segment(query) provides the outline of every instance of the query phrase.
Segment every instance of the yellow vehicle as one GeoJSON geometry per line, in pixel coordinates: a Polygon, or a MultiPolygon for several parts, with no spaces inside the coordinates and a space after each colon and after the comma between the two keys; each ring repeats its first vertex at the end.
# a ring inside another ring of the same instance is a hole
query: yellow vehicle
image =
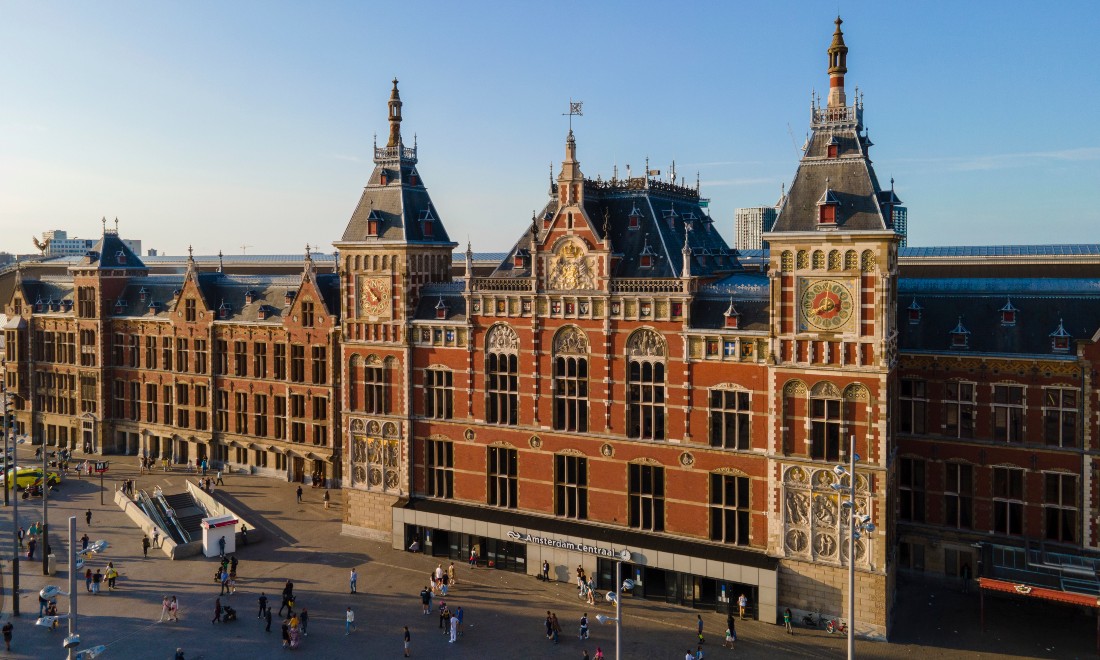
{"type": "MultiPolygon", "coordinates": [[[[24,468],[18,468],[17,475],[15,479],[17,489],[24,490],[32,486],[41,485],[43,472],[41,468],[33,467],[26,467],[24,468]]],[[[61,482],[61,478],[59,474],[55,472],[49,472],[48,475],[49,486],[54,487],[59,486],[61,482]]],[[[0,484],[10,489],[11,477],[11,471],[9,468],[0,479],[0,484]]]]}

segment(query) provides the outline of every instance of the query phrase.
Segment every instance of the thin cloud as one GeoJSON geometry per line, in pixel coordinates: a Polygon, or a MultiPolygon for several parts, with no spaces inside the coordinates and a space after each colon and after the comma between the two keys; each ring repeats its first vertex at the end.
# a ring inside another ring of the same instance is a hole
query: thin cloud
{"type": "Polygon", "coordinates": [[[942,165],[953,171],[984,171],[1036,165],[1036,161],[1062,162],[1076,162],[1100,160],[1100,147],[1083,147],[1071,149],[984,155],[929,158],[902,158],[895,161],[901,163],[914,163],[942,165]]]}

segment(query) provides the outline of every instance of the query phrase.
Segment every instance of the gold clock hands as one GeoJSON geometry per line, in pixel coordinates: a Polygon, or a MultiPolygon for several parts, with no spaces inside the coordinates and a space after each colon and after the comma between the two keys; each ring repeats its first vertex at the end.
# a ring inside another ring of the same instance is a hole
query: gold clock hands
{"type": "Polygon", "coordinates": [[[815,308],[814,312],[819,315],[823,313],[827,313],[833,311],[836,307],[835,301],[828,297],[819,307],[815,308]]]}

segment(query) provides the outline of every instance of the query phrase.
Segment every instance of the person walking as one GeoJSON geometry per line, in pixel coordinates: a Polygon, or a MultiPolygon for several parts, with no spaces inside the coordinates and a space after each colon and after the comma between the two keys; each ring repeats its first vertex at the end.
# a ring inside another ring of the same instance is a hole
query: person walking
{"type": "Polygon", "coordinates": [[[24,542],[26,534],[24,529],[21,525],[18,530],[18,540],[20,549],[24,549],[24,542]]]}
{"type": "Polygon", "coordinates": [[[224,568],[220,571],[219,578],[221,590],[219,595],[225,595],[229,593],[229,576],[227,571],[224,568]]]}
{"type": "Polygon", "coordinates": [[[422,614],[426,615],[430,614],[431,604],[431,593],[426,585],[419,594],[422,602],[422,614]]]}
{"type": "Polygon", "coordinates": [[[471,550],[469,557],[469,565],[471,569],[476,569],[478,558],[478,554],[475,548],[471,550]]]}
{"type": "Polygon", "coordinates": [[[582,616],[580,620],[580,624],[579,639],[584,640],[588,639],[589,635],[589,623],[586,611],[582,616]]]}
{"type": "Polygon", "coordinates": [[[350,594],[357,594],[357,581],[358,577],[357,570],[353,567],[350,571],[349,583],[350,589],[350,594]]]}
{"type": "Polygon", "coordinates": [[[730,622],[731,624],[727,630],[728,636],[731,640],[731,649],[733,644],[737,641],[737,634],[735,624],[734,622],[730,622]]]}
{"type": "Polygon", "coordinates": [[[704,643],[704,638],[703,633],[704,623],[701,617],[701,615],[697,615],[697,624],[698,640],[700,644],[704,643]]]}
{"type": "Polygon", "coordinates": [[[171,620],[177,622],[179,621],[179,604],[175,595],[171,596],[171,601],[169,605],[171,620]]]}
{"type": "Polygon", "coordinates": [[[458,635],[463,637],[463,607],[459,606],[456,611],[456,615],[458,620],[458,635]]]}
{"type": "Polygon", "coordinates": [[[748,600],[745,594],[743,593],[738,597],[739,618],[743,621],[745,618],[745,611],[748,605],[748,600]]]}
{"type": "Polygon", "coordinates": [[[214,623],[220,622],[221,618],[222,611],[222,607],[220,597],[216,599],[213,619],[211,621],[212,625],[214,623]]]}
{"type": "Polygon", "coordinates": [[[303,607],[299,616],[299,627],[301,632],[303,636],[308,636],[307,627],[308,629],[308,608],[303,607]]]}
{"type": "Polygon", "coordinates": [[[457,638],[458,618],[457,615],[452,613],[449,621],[450,625],[450,636],[449,643],[452,643],[456,642],[457,638]]]}
{"type": "Polygon", "coordinates": [[[725,632],[725,636],[724,647],[732,649],[734,648],[733,643],[734,639],[732,629],[728,627],[725,632]]]}
{"type": "Polygon", "coordinates": [[[86,520],[86,524],[90,527],[92,523],[92,513],[90,509],[88,509],[85,514],[86,520]]]}
{"type": "Polygon", "coordinates": [[[91,568],[87,568],[85,573],[86,589],[87,593],[91,593],[92,589],[92,584],[93,578],[91,568]]]}
{"type": "Polygon", "coordinates": [[[559,644],[559,636],[562,630],[556,614],[551,613],[552,640],[554,644],[559,644]]]}
{"type": "Polygon", "coordinates": [[[11,652],[11,643],[13,635],[13,630],[14,628],[12,623],[9,619],[2,628],[2,632],[7,652],[11,652]]]}
{"type": "Polygon", "coordinates": [[[92,593],[96,596],[100,591],[100,585],[102,581],[103,577],[100,569],[96,569],[96,570],[92,577],[92,593]]]}
{"type": "Polygon", "coordinates": [[[454,562],[452,560],[447,568],[448,580],[451,588],[457,586],[455,570],[454,562]]]}
{"type": "Polygon", "coordinates": [[[272,614],[270,608],[267,608],[265,611],[264,617],[266,625],[265,626],[265,631],[270,633],[271,629],[272,614]]]}
{"type": "Polygon", "coordinates": [[[160,548],[160,543],[159,528],[154,527],[152,531],[152,546],[156,548],[160,548]]]}
{"type": "Polygon", "coordinates": [[[404,648],[404,657],[410,657],[410,646],[411,638],[409,629],[407,625],[404,628],[403,638],[404,648]]]}
{"type": "Polygon", "coordinates": [[[170,602],[169,598],[166,594],[162,599],[162,609],[160,617],[156,623],[161,623],[170,618],[170,602]]]}
{"type": "Polygon", "coordinates": [[[301,485],[299,485],[296,490],[296,493],[297,503],[300,504],[302,503],[302,499],[303,491],[301,485]]]}
{"type": "Polygon", "coordinates": [[[116,581],[118,576],[118,572],[113,565],[113,562],[109,562],[107,571],[106,576],[109,592],[114,590],[116,585],[116,581]]]}
{"type": "Polygon", "coordinates": [[[224,486],[223,474],[223,470],[218,470],[215,481],[215,485],[224,486]]]}
{"type": "Polygon", "coordinates": [[[265,613],[268,609],[268,599],[265,594],[262,591],[258,599],[259,609],[257,618],[263,618],[265,613]]]}
{"type": "Polygon", "coordinates": [[[793,635],[793,629],[791,621],[792,619],[792,614],[790,608],[786,608],[783,615],[784,623],[785,628],[787,633],[793,635]]]}
{"type": "Polygon", "coordinates": [[[151,545],[151,543],[148,536],[143,535],[142,542],[143,554],[143,558],[148,559],[148,551],[151,545]]]}
{"type": "Polygon", "coordinates": [[[346,612],[346,636],[350,635],[350,632],[355,628],[354,623],[355,619],[353,609],[348,605],[346,612]]]}
{"type": "Polygon", "coordinates": [[[323,503],[324,509],[328,510],[330,507],[330,493],[327,488],[324,493],[323,499],[323,503]]]}
{"type": "Polygon", "coordinates": [[[34,535],[32,534],[27,544],[28,551],[27,554],[27,558],[33,560],[35,551],[37,545],[37,541],[34,535]]]}
{"type": "Polygon", "coordinates": [[[89,545],[90,539],[86,533],[81,536],[82,551],[86,551],[89,545]]]}

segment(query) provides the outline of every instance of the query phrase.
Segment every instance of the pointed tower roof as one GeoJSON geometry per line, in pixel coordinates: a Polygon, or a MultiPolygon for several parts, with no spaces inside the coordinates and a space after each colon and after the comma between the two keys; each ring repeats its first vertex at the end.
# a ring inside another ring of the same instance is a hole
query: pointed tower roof
{"type": "Polygon", "coordinates": [[[403,103],[400,98],[395,78],[388,105],[389,138],[386,147],[374,147],[374,170],[337,246],[347,243],[413,243],[457,246],[450,239],[437,211],[432,202],[417,168],[417,146],[405,147],[400,130],[403,103]]]}

